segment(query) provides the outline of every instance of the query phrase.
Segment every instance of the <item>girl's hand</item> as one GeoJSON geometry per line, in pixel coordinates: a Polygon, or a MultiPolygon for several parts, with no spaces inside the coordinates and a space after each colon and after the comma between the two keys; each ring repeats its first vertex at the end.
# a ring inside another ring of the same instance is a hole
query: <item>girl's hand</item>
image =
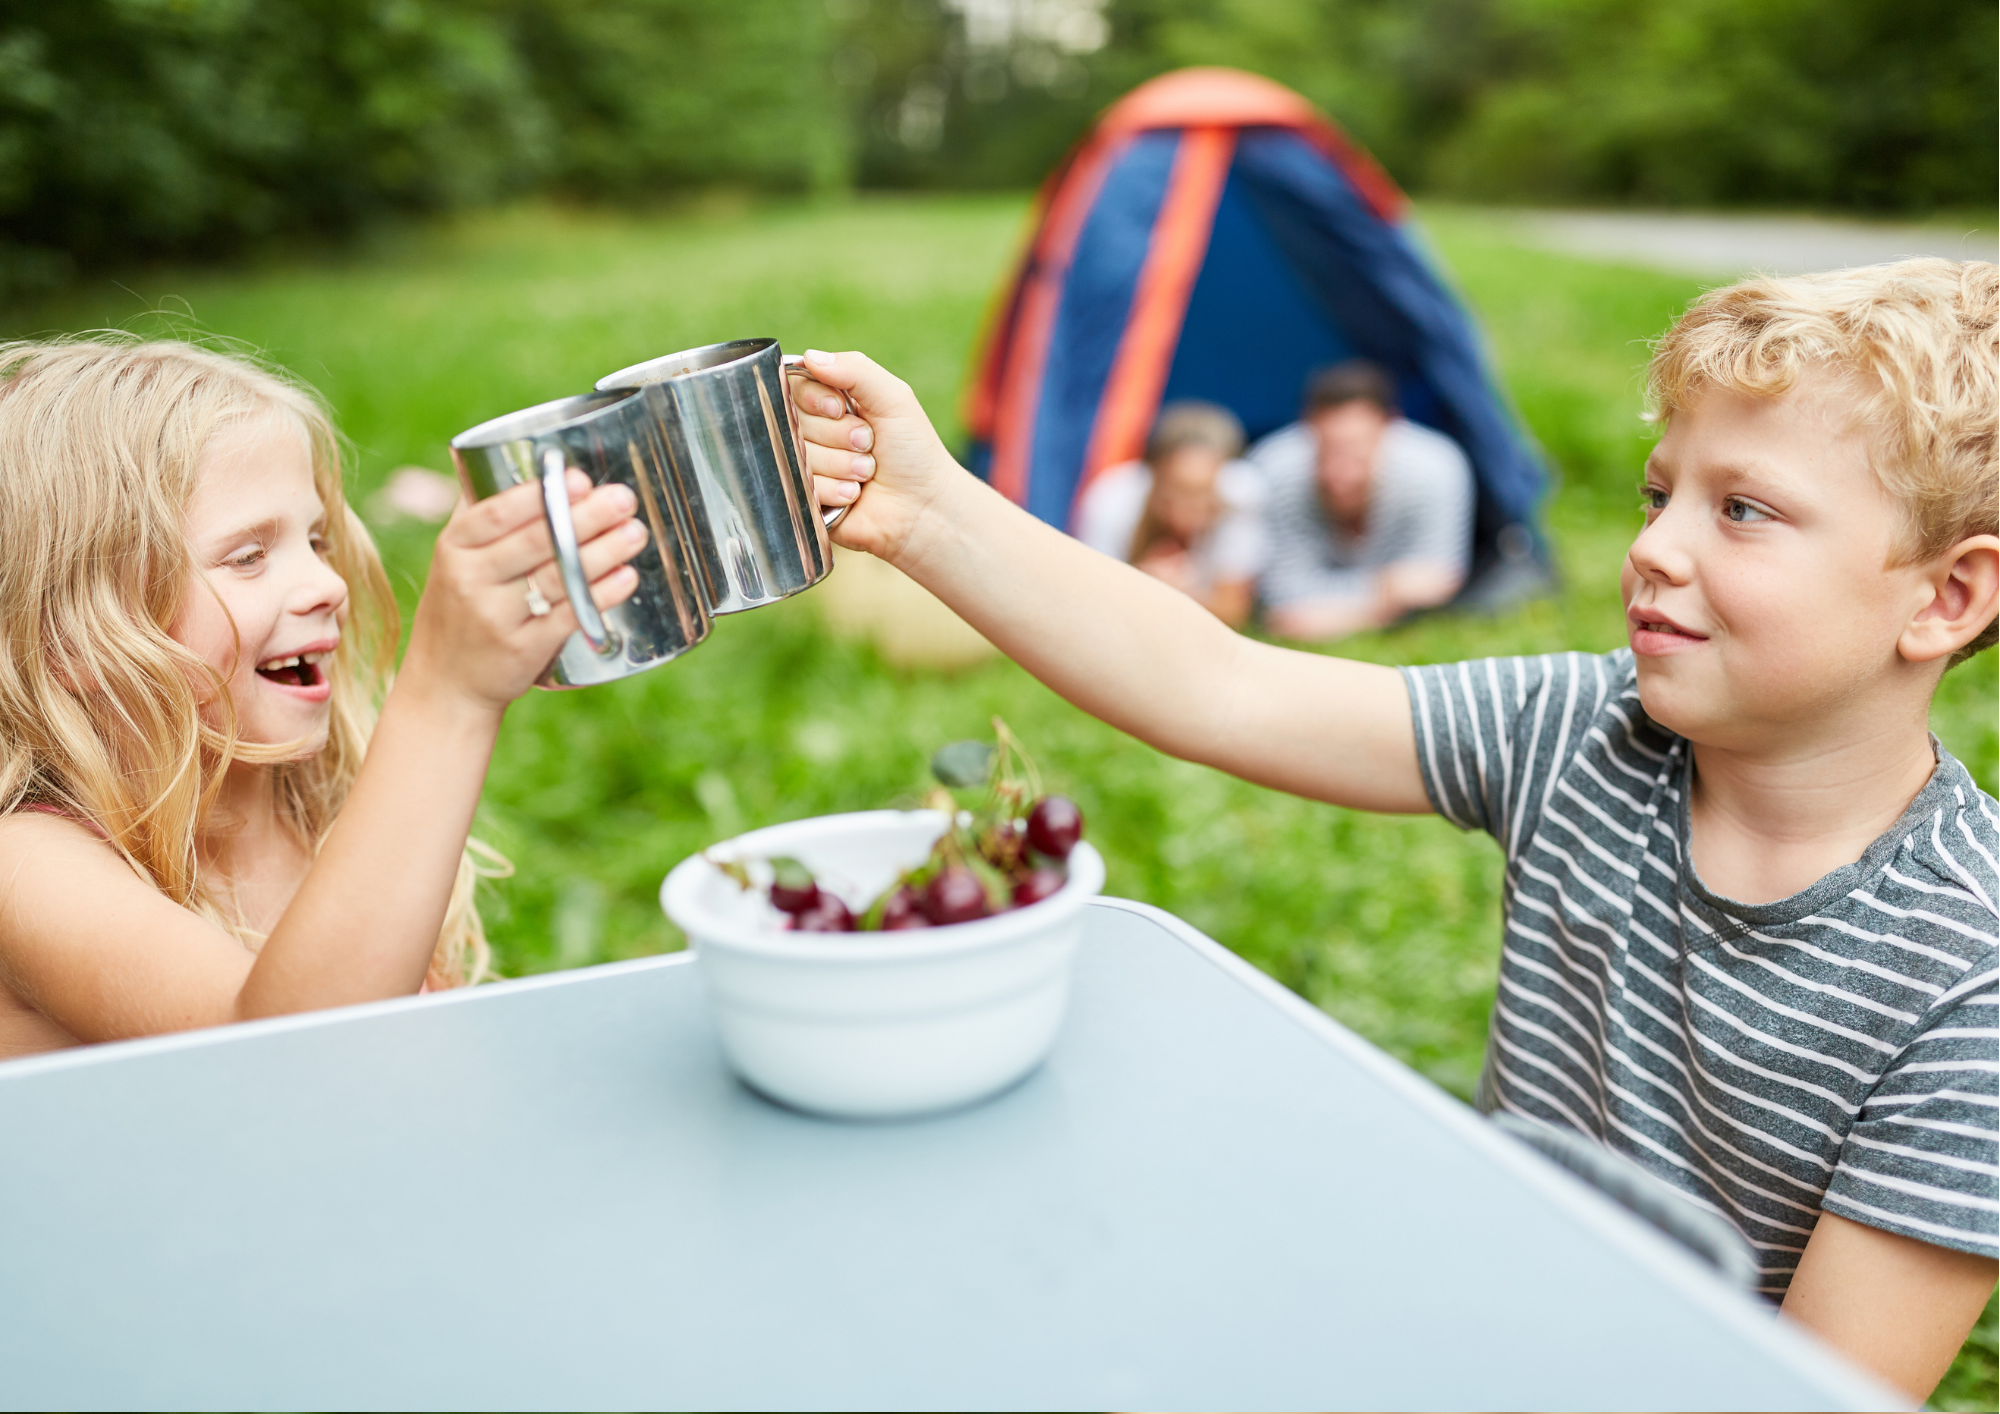
{"type": "Polygon", "coordinates": [[[950,455],[909,386],[861,354],[808,351],[804,356],[808,377],[793,388],[818,500],[827,508],[855,504],[832,533],[835,543],[896,563],[909,551],[925,517],[942,493],[969,477],[950,455]],[[859,412],[849,412],[843,392],[859,412]]]}
{"type": "MultiPolygon", "coordinates": [[[[540,484],[529,481],[482,500],[461,502],[439,535],[428,580],[416,613],[402,673],[461,692],[473,705],[497,712],[527,691],[579,624],[566,595],[543,513],[540,484]],[[532,614],[527,587],[532,582],[551,609],[545,616],[532,614]]],[[[594,487],[584,473],[571,467],[567,480],[583,566],[596,606],[605,610],[627,600],[637,589],[638,573],[626,563],[646,545],[648,534],[631,489],[619,484],[594,487]]]]}

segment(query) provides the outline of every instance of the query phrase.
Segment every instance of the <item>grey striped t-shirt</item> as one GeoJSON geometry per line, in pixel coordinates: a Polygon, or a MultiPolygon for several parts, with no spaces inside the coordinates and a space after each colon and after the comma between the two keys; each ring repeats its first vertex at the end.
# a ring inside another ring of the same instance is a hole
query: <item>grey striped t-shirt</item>
{"type": "Polygon", "coordinates": [[[1996,971],[2000,965],[1995,802],[1942,747],[1931,779],[1900,820],[1856,861],[1782,902],[1751,906],[1716,896],[1696,877],[1688,851],[1688,744],[1643,714],[1631,652],[1488,660],[1405,669],[1426,792],[1447,820],[1493,834],[1507,854],[1502,968],[1478,1104],[1578,1130],[1629,1156],[1732,1223],[1757,1252],[1765,1294],[1781,1298],[1821,1210],[1949,1248],[1996,1256],[2000,1055],[1996,1055],[1996,971]]]}

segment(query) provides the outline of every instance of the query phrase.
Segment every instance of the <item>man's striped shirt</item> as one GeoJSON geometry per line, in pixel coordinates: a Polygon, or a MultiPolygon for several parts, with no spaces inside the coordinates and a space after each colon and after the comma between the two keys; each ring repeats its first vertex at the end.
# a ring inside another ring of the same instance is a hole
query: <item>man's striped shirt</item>
{"type": "Polygon", "coordinates": [[[1457,826],[1490,832],[1507,853],[1503,962],[1478,1104],[1578,1130],[1633,1158],[1733,1224],[1757,1252],[1765,1294],[1781,1298],[1821,1210],[1945,1247],[1996,1256],[2000,1055],[1996,1055],[1996,971],[2000,971],[1996,803],[1941,746],[1933,776],[1899,821],[1856,861],[1778,903],[1748,905],[1714,895],[1695,875],[1688,845],[1689,743],[1652,722],[1640,706],[1632,654],[1627,650],[1405,668],[1425,787],[1436,809],[1457,826]]]}

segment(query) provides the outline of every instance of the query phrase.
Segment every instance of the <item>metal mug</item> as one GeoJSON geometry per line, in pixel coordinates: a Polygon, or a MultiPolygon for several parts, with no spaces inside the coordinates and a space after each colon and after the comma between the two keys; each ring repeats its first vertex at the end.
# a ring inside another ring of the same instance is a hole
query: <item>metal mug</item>
{"type": "Polygon", "coordinates": [[[662,356],[621,370],[597,381],[599,392],[641,387],[658,412],[676,481],[710,592],[709,607],[717,615],[761,607],[812,586],[828,574],[833,560],[827,532],[847,508],[822,515],[808,474],[796,413],[785,382],[786,374],[804,372],[798,359],[783,356],[776,340],[763,338],[720,343],[662,356]]]}
{"type": "Polygon", "coordinates": [[[547,688],[575,688],[616,680],[673,659],[706,639],[712,626],[703,575],[693,550],[700,543],[677,493],[656,408],[644,394],[631,390],[564,398],[491,420],[452,438],[451,452],[471,496],[482,499],[521,482],[540,482],[544,510],[567,597],[577,615],[581,631],[571,635],[537,682],[547,688]],[[594,605],[581,564],[566,479],[569,465],[583,470],[595,484],[621,483],[633,489],[650,532],[648,545],[630,562],[639,575],[639,589],[625,602],[602,612],[594,605]]]}

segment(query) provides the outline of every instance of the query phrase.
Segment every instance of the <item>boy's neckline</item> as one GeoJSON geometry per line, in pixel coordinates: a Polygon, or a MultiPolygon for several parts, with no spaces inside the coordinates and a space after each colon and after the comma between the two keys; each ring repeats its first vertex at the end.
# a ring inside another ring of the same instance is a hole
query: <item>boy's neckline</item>
{"type": "Polygon", "coordinates": [[[1703,948],[1742,934],[1751,926],[1774,926],[1798,921],[1852,892],[1857,886],[1882,872],[1920,822],[1954,801],[1954,770],[1964,775],[1964,769],[1932,732],[1929,737],[1935,760],[1930,776],[1896,821],[1872,841],[1857,859],[1832,870],[1799,892],[1763,904],[1746,903],[1712,891],[1700,878],[1693,860],[1691,803],[1693,784],[1693,756],[1691,744],[1677,736],[1673,749],[1680,757],[1676,778],[1675,834],[1677,843],[1679,888],[1682,896],[1742,926],[1723,925],[1725,931],[1706,937],[1703,948]]]}

